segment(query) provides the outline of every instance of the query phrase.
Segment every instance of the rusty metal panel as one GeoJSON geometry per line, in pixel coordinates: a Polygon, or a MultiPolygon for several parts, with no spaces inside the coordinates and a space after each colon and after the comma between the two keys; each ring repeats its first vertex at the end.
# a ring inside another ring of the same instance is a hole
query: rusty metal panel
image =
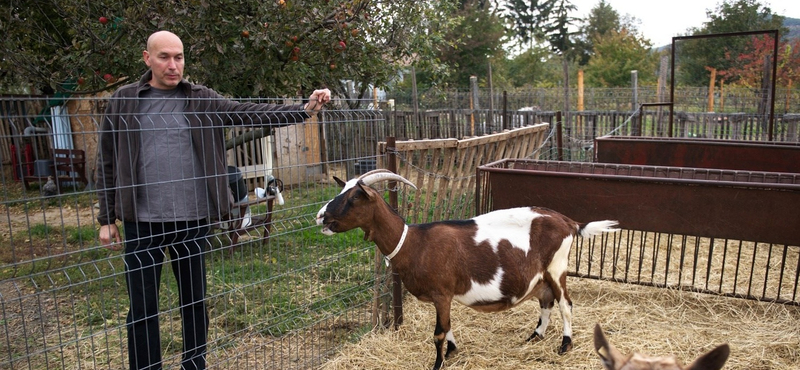
{"type": "Polygon", "coordinates": [[[672,167],[643,166],[528,160],[503,160],[479,167],[482,185],[489,188],[480,193],[492,205],[482,210],[497,209],[521,206],[540,206],[554,209],[580,222],[608,219],[619,220],[621,227],[627,229],[794,245],[800,245],[800,174],[794,174],[672,167]]]}
{"type": "Polygon", "coordinates": [[[595,139],[595,162],[607,163],[662,166],[708,168],[757,171],[800,173],[800,143],[776,142],[762,142],[708,139],[673,138],[631,137],[607,136],[595,139]]]}

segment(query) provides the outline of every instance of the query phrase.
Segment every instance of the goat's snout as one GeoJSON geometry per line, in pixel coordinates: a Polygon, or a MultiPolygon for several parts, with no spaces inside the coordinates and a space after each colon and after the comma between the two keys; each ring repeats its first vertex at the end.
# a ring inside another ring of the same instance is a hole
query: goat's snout
{"type": "Polygon", "coordinates": [[[327,204],[322,207],[319,211],[316,216],[316,224],[323,226],[321,230],[322,233],[329,236],[337,233],[331,229],[331,222],[326,222],[327,204]]]}

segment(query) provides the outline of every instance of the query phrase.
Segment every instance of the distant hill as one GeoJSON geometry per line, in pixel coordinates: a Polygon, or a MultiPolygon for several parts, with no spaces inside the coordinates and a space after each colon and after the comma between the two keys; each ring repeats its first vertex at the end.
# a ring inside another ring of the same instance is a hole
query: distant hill
{"type": "MultiPolygon", "coordinates": [[[[789,33],[781,35],[782,39],[784,37],[792,39],[800,38],[800,19],[794,18],[785,17],[784,20],[783,26],[789,29],[789,33]]],[[[660,52],[669,49],[670,45],[669,44],[658,47],[654,47],[654,51],[660,52]]]]}
{"type": "Polygon", "coordinates": [[[783,25],[789,29],[789,33],[785,35],[788,38],[800,38],[800,19],[794,18],[790,18],[786,17],[784,21],[783,25]]]}

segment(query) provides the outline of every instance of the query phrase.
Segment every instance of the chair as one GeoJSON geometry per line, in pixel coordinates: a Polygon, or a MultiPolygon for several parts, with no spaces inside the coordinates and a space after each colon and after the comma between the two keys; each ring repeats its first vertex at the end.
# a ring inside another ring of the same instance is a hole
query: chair
{"type": "MultiPolygon", "coordinates": [[[[51,166],[52,173],[60,194],[63,182],[80,182],[88,186],[88,180],[86,174],[86,156],[84,150],[76,149],[50,149],[53,156],[53,162],[51,166]]],[[[32,175],[23,177],[23,182],[26,189],[30,189],[31,182],[40,182],[47,181],[48,175],[32,175]]]]}
{"type": "Polygon", "coordinates": [[[263,226],[263,231],[261,240],[262,245],[266,244],[271,232],[271,222],[273,207],[275,196],[269,195],[264,198],[259,198],[252,200],[247,200],[235,203],[232,206],[233,209],[238,211],[238,215],[230,219],[230,227],[228,230],[228,235],[231,241],[232,247],[237,244],[239,236],[258,229],[263,226]],[[243,226],[245,220],[244,216],[249,207],[256,205],[266,203],[267,208],[266,212],[262,215],[255,216],[250,218],[250,225],[243,226]]]}

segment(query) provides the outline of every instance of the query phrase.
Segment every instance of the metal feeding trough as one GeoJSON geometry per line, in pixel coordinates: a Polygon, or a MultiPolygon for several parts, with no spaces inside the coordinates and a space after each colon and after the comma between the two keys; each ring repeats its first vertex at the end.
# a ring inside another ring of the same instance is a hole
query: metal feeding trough
{"type": "Polygon", "coordinates": [[[479,214],[498,209],[522,206],[539,206],[554,209],[579,222],[616,218],[624,229],[742,240],[800,246],[800,173],[791,173],[661,166],[505,159],[478,167],[477,205],[479,214]]]}
{"type": "Polygon", "coordinates": [[[800,173],[800,143],[790,142],[765,142],[730,140],[687,138],[664,138],[607,136],[595,138],[595,162],[625,164],[688,167],[777,172],[800,173]]]}

